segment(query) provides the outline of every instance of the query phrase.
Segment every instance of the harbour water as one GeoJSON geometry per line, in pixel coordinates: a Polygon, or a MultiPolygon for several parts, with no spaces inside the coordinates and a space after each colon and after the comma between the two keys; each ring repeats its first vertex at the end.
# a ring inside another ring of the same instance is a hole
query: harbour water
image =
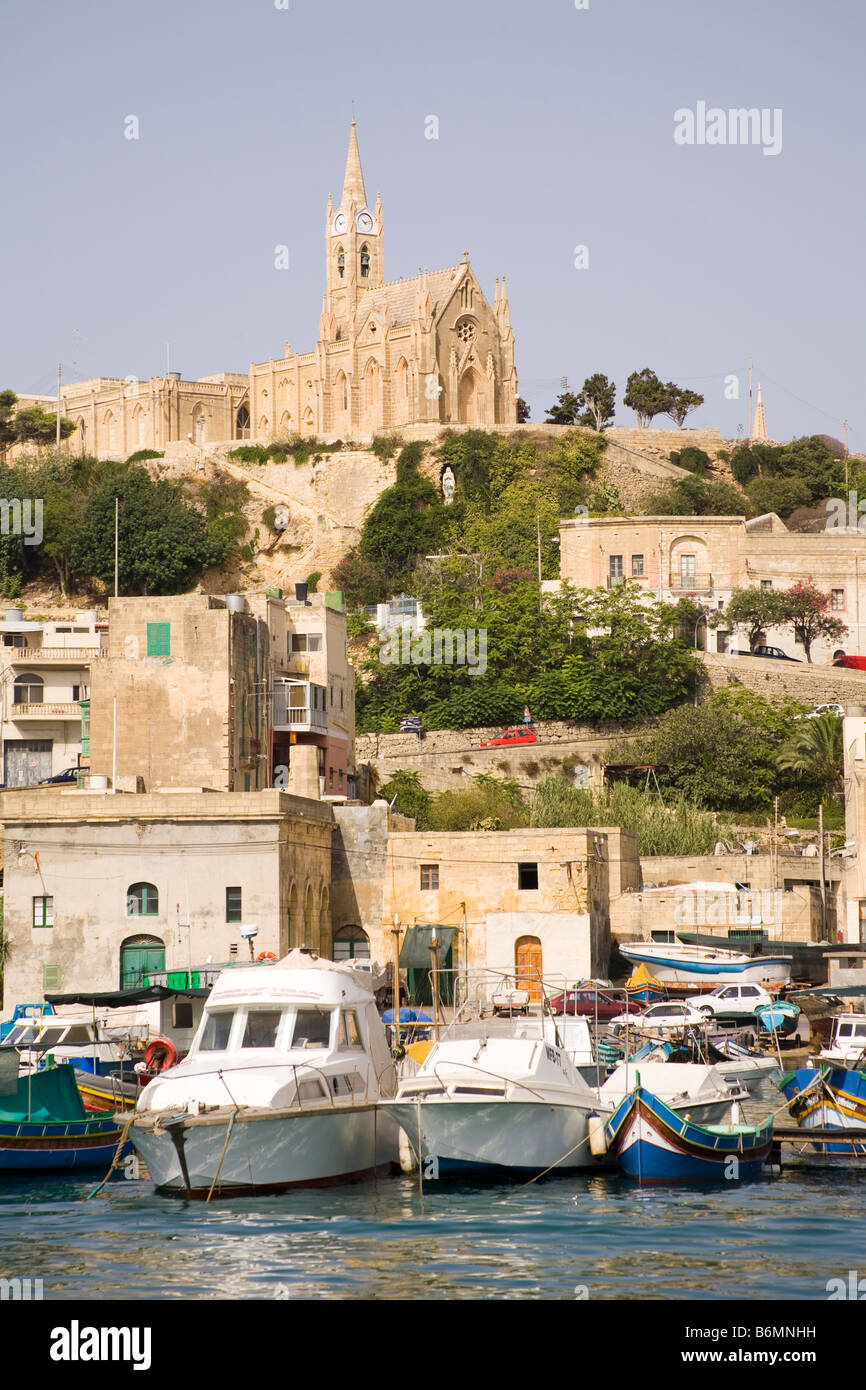
{"type": "Polygon", "coordinates": [[[427,1181],[421,1194],[417,1177],[400,1176],[325,1189],[300,1190],[283,1196],[211,1203],[177,1201],[155,1195],[151,1182],[115,1177],[92,1201],[93,1177],[3,1181],[0,1188],[0,1275],[42,1280],[45,1300],[264,1299],[678,1299],[827,1300],[827,1283],[863,1266],[866,1246],[866,1171],[791,1168],[740,1186],[639,1189],[613,1173],[569,1174],[528,1184],[464,1185],[427,1181]]]}

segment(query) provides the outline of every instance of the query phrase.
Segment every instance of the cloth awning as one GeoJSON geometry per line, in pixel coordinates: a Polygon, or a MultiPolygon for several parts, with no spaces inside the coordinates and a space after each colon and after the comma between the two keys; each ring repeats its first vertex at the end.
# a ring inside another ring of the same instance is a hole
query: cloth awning
{"type": "Polygon", "coordinates": [[[431,947],[431,939],[435,930],[438,943],[438,965],[443,966],[454,937],[459,928],[437,924],[424,924],[407,928],[400,950],[399,962],[400,968],[432,970],[433,958],[431,947]]]}
{"type": "Polygon", "coordinates": [[[173,989],[166,986],[149,986],[144,988],[104,992],[81,992],[45,995],[46,1001],[53,1005],[66,1005],[79,1004],[99,1008],[119,1008],[131,1005],[151,1003],[175,997],[186,998],[207,998],[211,991],[207,989],[173,989]]]}

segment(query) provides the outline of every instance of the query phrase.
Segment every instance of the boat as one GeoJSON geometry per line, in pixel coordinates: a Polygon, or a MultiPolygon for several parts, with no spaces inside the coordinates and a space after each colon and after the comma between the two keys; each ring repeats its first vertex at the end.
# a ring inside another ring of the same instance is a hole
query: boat
{"type": "Polygon", "coordinates": [[[123,1137],[123,1130],[114,1116],[88,1116],[77,1087],[72,1065],[61,1064],[39,1071],[19,1073],[17,1053],[12,1049],[0,1048],[0,1174],[21,1174],[109,1168],[123,1137]]]}
{"type": "MultiPolygon", "coordinates": [[[[472,1174],[492,1177],[527,1176],[553,1170],[558,1172],[598,1167],[600,1161],[590,1149],[591,1122],[611,1113],[580,1075],[565,1048],[559,1044],[553,1018],[545,1018],[532,1036],[495,1035],[445,1038],[435,1042],[413,1075],[402,1078],[395,1098],[379,1104],[401,1126],[424,1179],[472,1174]]],[[[526,1023],[520,1031],[533,1032],[526,1023]]]]}
{"type": "Polygon", "coordinates": [[[646,964],[641,962],[625,984],[628,1000],[640,1004],[651,1004],[663,1000],[666,996],[665,989],[661,981],[651,974],[646,964]]]}
{"type": "Polygon", "coordinates": [[[646,1060],[667,1061],[668,1065],[688,1062],[711,1066],[725,1085],[743,1086],[748,1093],[756,1090],[761,1083],[778,1075],[780,1068],[776,1059],[761,1054],[732,1037],[720,1035],[705,1037],[695,1030],[688,1030],[677,1044],[667,1043],[647,1044],[630,1058],[632,1065],[646,1060]]]}
{"type": "Polygon", "coordinates": [[[4,1043],[11,1030],[20,1022],[37,1023],[44,1017],[52,1015],[54,1011],[49,1002],[20,1004],[15,1006],[11,1020],[0,1022],[0,1044],[4,1043]]]}
{"type": "Polygon", "coordinates": [[[762,1030],[783,1037],[791,1035],[797,1029],[797,1021],[801,1012],[799,1006],[784,1000],[777,999],[771,1003],[757,1006],[754,1012],[759,1025],[762,1030]]]}
{"type": "Polygon", "coordinates": [[[786,983],[790,981],[790,958],[783,956],[752,956],[720,948],[669,942],[641,942],[620,943],[619,952],[630,961],[647,966],[659,982],[681,985],[696,985],[719,984],[731,981],[786,983]]]}
{"type": "Polygon", "coordinates": [[[844,1068],[851,1067],[856,1068],[861,1059],[866,1060],[866,1014],[847,1012],[835,1016],[832,1020],[830,1039],[827,1046],[821,1049],[817,1055],[817,1063],[830,1062],[844,1068]]]}
{"type": "Polygon", "coordinates": [[[844,1130],[866,1130],[866,1073],[826,1064],[795,1069],[780,1078],[778,1084],[788,1102],[788,1108],[812,1154],[847,1159],[866,1159],[866,1143],[863,1139],[840,1141],[809,1139],[809,1131],[844,1130]]]}
{"type": "Polygon", "coordinates": [[[705,1063],[672,1061],[655,1045],[649,1045],[632,1059],[618,1063],[599,1089],[598,1096],[613,1112],[634,1090],[639,1074],[650,1091],[664,1101],[672,1111],[701,1123],[720,1122],[730,1115],[732,1105],[741,1103],[747,1099],[748,1092],[735,1077],[723,1075],[717,1067],[705,1063]]]}
{"type": "Polygon", "coordinates": [[[298,948],[276,963],[223,972],[213,988],[187,1058],[154,1078],[141,1093],[129,1133],[160,1193],[194,1198],[276,1192],[295,1187],[338,1182],[375,1173],[397,1162],[397,1124],[377,1103],[396,1089],[396,1074],[367,973],[298,948]]]}
{"type": "Polygon", "coordinates": [[[97,1074],[107,1072],[132,1055],[133,1050],[118,1038],[108,1036],[102,1022],[91,1014],[78,1013],[64,1016],[57,1014],[20,1019],[7,1033],[3,1045],[17,1049],[22,1071],[42,1069],[50,1060],[72,1064],[79,1070],[97,1074]]]}
{"type": "Polygon", "coordinates": [[[625,1096],[605,1126],[604,1134],[610,1152],[623,1172],[640,1183],[735,1181],[758,1174],[771,1151],[773,1126],[772,1116],[757,1127],[743,1123],[734,1109],[728,1124],[699,1124],[692,1118],[679,1114],[643,1084],[639,1073],[633,1090],[625,1096]]]}

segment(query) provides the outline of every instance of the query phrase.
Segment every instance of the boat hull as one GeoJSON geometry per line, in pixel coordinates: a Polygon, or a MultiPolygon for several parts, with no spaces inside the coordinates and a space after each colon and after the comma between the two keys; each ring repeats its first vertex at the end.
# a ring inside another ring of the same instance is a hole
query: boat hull
{"type": "Polygon", "coordinates": [[[719,952],[717,959],[709,959],[709,951],[703,956],[696,952],[694,956],[657,954],[652,950],[633,943],[619,946],[621,954],[631,961],[645,964],[661,983],[705,986],[735,982],[746,983],[758,983],[762,982],[785,983],[790,980],[790,960],[782,957],[752,957],[739,959],[733,956],[726,960],[724,952],[719,952]]]}
{"type": "Polygon", "coordinates": [[[134,1120],[130,1136],[160,1193],[195,1198],[213,1196],[237,1196],[348,1181],[386,1170],[398,1159],[397,1127],[374,1103],[303,1112],[243,1111],[204,1116],[191,1116],[175,1124],[167,1113],[158,1120],[143,1116],[134,1120]]]}
{"type": "Polygon", "coordinates": [[[24,1123],[0,1123],[0,1173],[54,1172],[108,1168],[114,1156],[123,1131],[112,1121],[86,1121],[78,1124],[24,1123]]]}
{"type": "Polygon", "coordinates": [[[651,1094],[638,1090],[625,1099],[606,1127],[610,1145],[622,1172],[641,1183],[700,1182],[738,1181],[758,1175],[770,1152],[772,1140],[772,1124],[768,1123],[759,1130],[731,1127],[731,1133],[713,1132],[679,1117],[651,1094]]]}
{"type": "Polygon", "coordinates": [[[599,1167],[600,1160],[590,1153],[588,1121],[594,1110],[569,1104],[507,1100],[470,1101],[453,1098],[414,1101],[387,1100],[381,1104],[401,1125],[421,1165],[422,1178],[474,1173],[492,1176],[514,1173],[537,1173],[550,1169],[561,1171],[599,1167]]]}
{"type": "MultiPolygon", "coordinates": [[[[808,1140],[808,1132],[813,1129],[866,1129],[866,1074],[841,1068],[824,1067],[820,1070],[813,1068],[800,1068],[784,1076],[779,1084],[789,1103],[789,1108],[803,1134],[804,1140],[808,1140]]],[[[866,1143],[850,1141],[846,1142],[840,1138],[840,1143],[811,1141],[812,1152],[820,1155],[862,1159],[866,1156],[866,1143]]]]}

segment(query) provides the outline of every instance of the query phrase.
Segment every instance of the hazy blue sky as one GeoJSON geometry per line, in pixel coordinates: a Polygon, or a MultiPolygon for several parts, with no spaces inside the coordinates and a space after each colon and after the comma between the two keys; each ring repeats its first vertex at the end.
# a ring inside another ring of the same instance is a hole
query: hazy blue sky
{"type": "MultiPolygon", "coordinates": [[[[566,373],[572,387],[596,370],[615,378],[620,401],[628,372],[647,366],[706,395],[692,423],[718,426],[731,438],[746,418],[745,400],[725,400],[725,378],[754,360],[773,437],[840,431],[848,417],[851,448],[865,450],[863,75],[866,20],[860,0],[591,0],[583,11],[570,0],[290,0],[286,10],[269,0],[40,0],[5,0],[2,17],[4,178],[0,387],[51,393],[59,358],[66,377],[160,373],[169,340],[173,366],[190,378],[281,355],[286,338],[301,352],[316,342],[324,276],[323,221],[328,191],[339,197],[353,100],[368,195],[383,194],[388,279],[458,262],[465,247],[490,298],[495,274],[507,274],[521,389],[539,420],[566,373]],[[767,156],[759,145],[677,145],[673,112],[698,104],[782,111],[782,152],[767,156]],[[290,270],[274,269],[274,246],[290,246],[290,270]],[[574,247],[589,247],[589,269],[574,269],[574,247]],[[129,114],[141,122],[138,141],[123,138],[129,114]],[[425,139],[425,117],[439,118],[439,140],[425,139]]],[[[634,423],[620,402],[617,423],[634,423]]]]}

